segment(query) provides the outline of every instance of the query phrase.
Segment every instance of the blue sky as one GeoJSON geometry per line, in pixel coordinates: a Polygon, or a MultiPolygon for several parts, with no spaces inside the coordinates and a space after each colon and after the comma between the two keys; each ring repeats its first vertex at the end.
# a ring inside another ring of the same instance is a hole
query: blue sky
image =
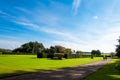
{"type": "Polygon", "coordinates": [[[31,41],[37,41],[43,43],[45,47],[48,47],[52,45],[61,45],[65,47],[75,49],[73,50],[90,51],[94,49],[98,49],[102,51],[103,52],[114,52],[115,50],[115,45],[117,44],[117,40],[120,35],[120,0],[11,0],[0,0],[0,47],[2,48],[6,48],[13,49],[20,46],[22,44],[31,41]]]}

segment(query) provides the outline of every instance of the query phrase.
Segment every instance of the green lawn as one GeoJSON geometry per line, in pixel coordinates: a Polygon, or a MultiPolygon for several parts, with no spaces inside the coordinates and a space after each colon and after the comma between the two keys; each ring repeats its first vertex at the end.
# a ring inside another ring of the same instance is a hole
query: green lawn
{"type": "Polygon", "coordinates": [[[85,79],[83,80],[120,80],[120,72],[118,72],[115,68],[115,64],[116,66],[117,61],[120,61],[119,59],[113,59],[111,62],[98,71],[89,76],[85,79]]]}
{"type": "Polygon", "coordinates": [[[54,70],[59,68],[63,68],[76,66],[89,63],[92,62],[100,60],[102,60],[102,58],[96,58],[92,59],[88,58],[79,58],[73,59],[57,60],[53,60],[45,58],[39,59],[37,59],[35,55],[0,55],[0,77],[10,76],[13,75],[25,73],[32,72],[36,72],[46,70],[54,70]]]}

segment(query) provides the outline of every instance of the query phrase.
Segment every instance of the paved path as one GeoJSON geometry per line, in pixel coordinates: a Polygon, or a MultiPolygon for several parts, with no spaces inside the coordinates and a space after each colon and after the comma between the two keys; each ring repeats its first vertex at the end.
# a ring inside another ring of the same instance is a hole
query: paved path
{"type": "Polygon", "coordinates": [[[20,75],[11,77],[9,77],[1,79],[0,80],[80,80],[84,78],[90,74],[96,71],[102,67],[110,61],[112,59],[107,59],[109,60],[95,62],[93,63],[88,64],[81,66],[71,68],[61,69],[53,71],[46,71],[33,73],[20,75]]]}

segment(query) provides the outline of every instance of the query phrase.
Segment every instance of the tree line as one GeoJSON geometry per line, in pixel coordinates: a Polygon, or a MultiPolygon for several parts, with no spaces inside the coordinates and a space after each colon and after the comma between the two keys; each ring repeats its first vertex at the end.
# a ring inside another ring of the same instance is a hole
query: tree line
{"type": "MultiPolygon", "coordinates": [[[[72,51],[70,48],[66,48],[62,46],[58,45],[52,46],[49,47],[51,48],[45,48],[43,44],[36,41],[34,42],[30,41],[30,42],[24,44],[17,48],[16,48],[13,50],[8,49],[4,49],[0,48],[0,54],[2,51],[3,54],[10,53],[17,53],[18,54],[22,53],[25,54],[23,53],[30,54],[44,53],[51,54],[58,53],[65,54],[63,53],[70,54],[72,53],[72,51]]],[[[117,45],[116,46],[116,56],[120,57],[120,37],[118,40],[119,44],[117,45]]],[[[91,53],[91,55],[96,56],[100,56],[101,55],[101,51],[99,50],[92,50],[91,53]]],[[[82,55],[84,53],[81,51],[73,51],[74,52],[78,55],[82,55]]]]}
{"type": "MultiPolygon", "coordinates": [[[[57,53],[58,54],[63,54],[61,55],[66,54],[68,55],[68,53],[70,57],[82,57],[83,56],[83,52],[81,51],[74,51],[76,50],[73,51],[69,48],[65,48],[65,47],[58,45],[48,47],[50,48],[45,48],[43,44],[38,42],[37,41],[33,42],[30,41],[30,42],[23,44],[19,47],[14,49],[15,50],[11,50],[3,49],[0,51],[1,52],[4,54],[10,54],[8,53],[13,54],[40,54],[41,53],[45,55],[47,54],[48,55],[53,55],[57,53]],[[73,53],[75,54],[72,54],[73,53]]],[[[97,55],[97,56],[101,55],[101,52],[99,50],[95,51],[97,50],[92,50],[91,54],[95,56],[97,55]]]]}
{"type": "Polygon", "coordinates": [[[35,54],[40,53],[47,53],[51,54],[58,53],[71,53],[72,52],[71,49],[63,47],[64,46],[56,45],[57,46],[52,46],[49,48],[45,48],[43,44],[36,41],[34,42],[29,42],[22,45],[20,46],[22,47],[19,47],[13,50],[12,52],[19,53],[31,53],[35,54]]]}

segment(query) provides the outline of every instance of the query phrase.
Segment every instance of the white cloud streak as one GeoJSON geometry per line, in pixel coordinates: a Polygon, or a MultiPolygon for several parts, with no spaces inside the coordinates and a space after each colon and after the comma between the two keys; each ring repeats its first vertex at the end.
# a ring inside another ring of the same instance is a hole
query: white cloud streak
{"type": "Polygon", "coordinates": [[[18,24],[26,26],[31,27],[35,29],[39,29],[40,27],[37,25],[32,23],[26,22],[24,22],[20,21],[22,22],[16,21],[12,21],[18,24]]]}
{"type": "MultiPolygon", "coordinates": [[[[99,49],[103,52],[110,52],[114,51],[115,47],[115,43],[112,43],[116,40],[114,39],[117,39],[120,33],[119,32],[119,26],[117,27],[113,27],[105,31],[102,31],[99,35],[99,37],[96,37],[96,40],[92,34],[91,38],[87,37],[89,38],[85,38],[87,39],[83,41],[84,40],[82,40],[78,37],[73,34],[72,34],[68,32],[64,32],[59,30],[59,31],[56,29],[46,27],[42,27],[36,24],[34,24],[27,20],[27,22],[23,20],[24,21],[19,22],[19,21],[15,23],[22,25],[23,25],[33,30],[41,31],[49,34],[50,36],[50,34],[58,37],[62,39],[60,41],[58,38],[58,41],[53,41],[53,44],[58,45],[60,45],[70,48],[77,50],[88,51],[90,51],[94,49],[99,49]]],[[[83,36],[86,37],[88,36],[83,36]]]]}
{"type": "Polygon", "coordinates": [[[80,6],[81,0],[73,0],[72,6],[73,12],[74,10],[74,15],[77,15],[79,6],[80,6]]]}
{"type": "Polygon", "coordinates": [[[29,10],[22,7],[15,7],[16,9],[26,13],[31,13],[31,11],[29,11],[29,10]]]}
{"type": "Polygon", "coordinates": [[[22,44],[24,43],[16,41],[8,40],[0,40],[0,48],[13,49],[18,47],[22,44]]]}
{"type": "Polygon", "coordinates": [[[49,28],[47,26],[47,28],[40,26],[36,24],[31,23],[22,21],[23,22],[19,21],[21,22],[17,21],[13,21],[17,24],[19,24],[27,27],[33,30],[41,31],[46,33],[55,35],[65,39],[65,38],[76,42],[80,42],[79,37],[78,39],[75,35],[65,32],[59,31],[55,29],[49,28]]]}
{"type": "Polygon", "coordinates": [[[7,18],[12,18],[12,19],[17,17],[11,15],[6,12],[2,11],[0,11],[0,15],[1,14],[5,16],[7,16],[7,18]]]}
{"type": "Polygon", "coordinates": [[[6,15],[10,15],[6,13],[7,12],[0,11],[0,14],[6,15]]]}

